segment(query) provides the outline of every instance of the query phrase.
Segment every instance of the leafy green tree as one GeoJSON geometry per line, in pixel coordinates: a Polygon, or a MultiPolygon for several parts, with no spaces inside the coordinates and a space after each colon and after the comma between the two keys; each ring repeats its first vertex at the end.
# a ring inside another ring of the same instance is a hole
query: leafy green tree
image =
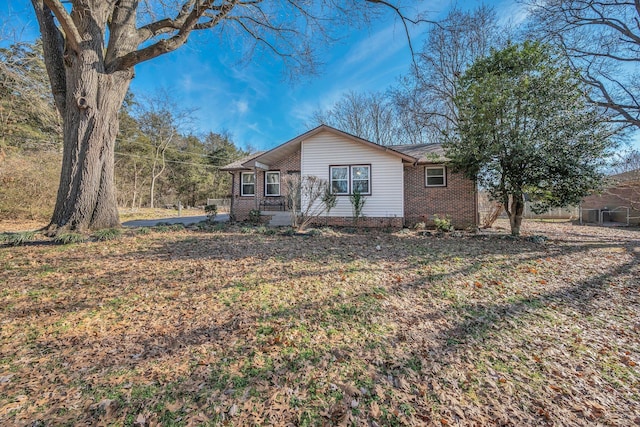
{"type": "Polygon", "coordinates": [[[493,198],[502,203],[509,217],[512,235],[519,235],[526,194],[533,203],[533,210],[538,211],[575,204],[600,184],[607,151],[612,145],[612,129],[595,107],[587,103],[579,77],[556,55],[546,46],[536,42],[526,42],[521,44],[510,45],[501,50],[493,50],[489,56],[475,61],[462,77],[455,101],[459,114],[456,136],[444,145],[454,168],[463,172],[488,191],[493,198]]]}
{"type": "Polygon", "coordinates": [[[223,166],[248,155],[248,152],[237,147],[233,141],[231,136],[228,132],[224,131],[220,133],[215,133],[211,132],[205,136],[204,142],[208,163],[215,167],[211,190],[213,198],[222,198],[227,196],[231,187],[231,175],[227,172],[219,171],[219,167],[223,166]]]}

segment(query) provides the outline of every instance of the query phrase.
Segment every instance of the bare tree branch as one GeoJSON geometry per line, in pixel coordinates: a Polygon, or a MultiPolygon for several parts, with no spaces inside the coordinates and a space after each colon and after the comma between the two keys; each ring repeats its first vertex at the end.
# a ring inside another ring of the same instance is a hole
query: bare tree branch
{"type": "Polygon", "coordinates": [[[75,52],[79,52],[79,44],[82,40],[77,28],[71,17],[59,0],[44,0],[44,4],[51,10],[60,23],[64,32],[67,45],[75,52]]]}
{"type": "MultiPolygon", "coordinates": [[[[198,21],[211,5],[214,0],[208,0],[200,4],[195,5],[184,21],[177,34],[167,39],[161,40],[149,46],[130,53],[119,59],[116,68],[122,70],[130,68],[140,63],[154,58],[161,55],[175,50],[184,44],[197,25],[198,21]]],[[[208,28],[210,28],[225,18],[233,9],[237,2],[232,0],[220,7],[218,13],[208,28]]]]}
{"type": "Polygon", "coordinates": [[[64,56],[64,37],[56,25],[51,10],[46,6],[42,0],[32,0],[33,5],[39,25],[43,44],[45,64],[49,78],[56,107],[61,115],[64,115],[66,107],[66,77],[64,64],[63,60],[64,56]]]}

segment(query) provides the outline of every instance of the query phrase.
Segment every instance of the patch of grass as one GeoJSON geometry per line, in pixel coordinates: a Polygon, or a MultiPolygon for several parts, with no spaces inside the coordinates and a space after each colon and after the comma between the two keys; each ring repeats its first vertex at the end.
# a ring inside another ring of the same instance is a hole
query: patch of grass
{"type": "Polygon", "coordinates": [[[103,229],[95,231],[92,235],[93,238],[98,241],[105,241],[117,239],[122,236],[122,230],[118,228],[106,228],[108,229],[103,229]]]}
{"type": "Polygon", "coordinates": [[[24,232],[8,233],[0,233],[0,243],[3,243],[9,246],[21,246],[25,244],[34,240],[37,232],[31,231],[22,231],[24,232]]]}
{"type": "Polygon", "coordinates": [[[86,237],[82,234],[78,233],[60,233],[53,238],[54,242],[64,245],[73,244],[83,243],[86,241],[86,237]]]}

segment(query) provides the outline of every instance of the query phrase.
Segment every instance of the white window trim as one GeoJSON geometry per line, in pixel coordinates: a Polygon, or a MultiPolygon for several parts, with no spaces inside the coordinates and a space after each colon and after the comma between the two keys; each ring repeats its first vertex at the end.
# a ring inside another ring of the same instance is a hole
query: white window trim
{"type": "Polygon", "coordinates": [[[330,181],[329,183],[331,187],[332,192],[333,190],[333,182],[336,181],[346,181],[347,183],[347,191],[338,193],[339,192],[333,193],[336,195],[349,195],[350,193],[350,166],[348,165],[333,165],[335,166],[330,166],[330,181]],[[347,168],[347,175],[346,179],[342,179],[336,180],[333,179],[333,172],[332,174],[333,169],[339,169],[337,168],[343,169],[347,168]]]}
{"type": "Polygon", "coordinates": [[[241,196],[255,196],[256,183],[255,174],[252,172],[243,172],[241,173],[240,186],[240,190],[241,196]],[[246,175],[251,175],[253,178],[253,189],[254,187],[253,193],[244,193],[244,184],[243,176],[245,176],[246,175]]]}
{"type": "Polygon", "coordinates": [[[425,187],[446,187],[447,185],[447,173],[446,166],[434,166],[432,167],[425,167],[425,187]],[[441,184],[429,184],[428,181],[427,171],[430,170],[437,170],[442,170],[443,175],[442,173],[443,183],[441,184]]]}
{"type": "Polygon", "coordinates": [[[280,171],[265,171],[264,184],[264,193],[265,197],[277,197],[281,195],[281,188],[280,171]],[[268,185],[267,174],[277,174],[278,176],[278,193],[276,194],[269,194],[267,193],[268,185]]]}
{"type": "Polygon", "coordinates": [[[367,180],[368,184],[368,192],[364,193],[360,193],[363,195],[371,195],[372,190],[371,185],[371,165],[365,164],[361,164],[363,165],[350,165],[350,194],[352,194],[353,193],[354,181],[366,181],[361,179],[360,180],[356,179],[354,179],[353,169],[357,167],[364,168],[366,168],[368,172],[367,176],[368,176],[367,180]]]}
{"type": "MultiPolygon", "coordinates": [[[[330,166],[330,172],[329,170],[330,178],[329,183],[333,190],[333,179],[332,170],[335,168],[347,168],[347,192],[341,193],[334,193],[335,195],[342,196],[348,196],[353,194],[353,187],[354,179],[353,168],[360,167],[367,168],[368,172],[368,180],[355,180],[358,181],[368,181],[368,189],[369,191],[365,193],[360,193],[363,195],[368,196],[372,195],[372,179],[371,172],[372,168],[370,164],[351,164],[349,165],[334,165],[330,166]]],[[[338,181],[345,181],[343,180],[335,180],[338,181]]]]}

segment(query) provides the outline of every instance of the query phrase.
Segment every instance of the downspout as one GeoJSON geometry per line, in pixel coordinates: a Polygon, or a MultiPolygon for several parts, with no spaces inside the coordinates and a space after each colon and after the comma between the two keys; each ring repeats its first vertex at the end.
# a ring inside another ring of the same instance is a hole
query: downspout
{"type": "Polygon", "coordinates": [[[480,224],[479,212],[478,205],[478,191],[477,178],[473,180],[474,184],[474,217],[475,227],[478,228],[480,224]]]}
{"type": "Polygon", "coordinates": [[[231,189],[229,213],[230,213],[230,218],[234,218],[234,214],[235,184],[235,174],[232,170],[227,172],[232,176],[232,185],[231,189]]]}
{"type": "Polygon", "coordinates": [[[257,168],[254,164],[254,190],[254,195],[255,209],[257,210],[259,209],[258,196],[258,179],[257,168]]]}

